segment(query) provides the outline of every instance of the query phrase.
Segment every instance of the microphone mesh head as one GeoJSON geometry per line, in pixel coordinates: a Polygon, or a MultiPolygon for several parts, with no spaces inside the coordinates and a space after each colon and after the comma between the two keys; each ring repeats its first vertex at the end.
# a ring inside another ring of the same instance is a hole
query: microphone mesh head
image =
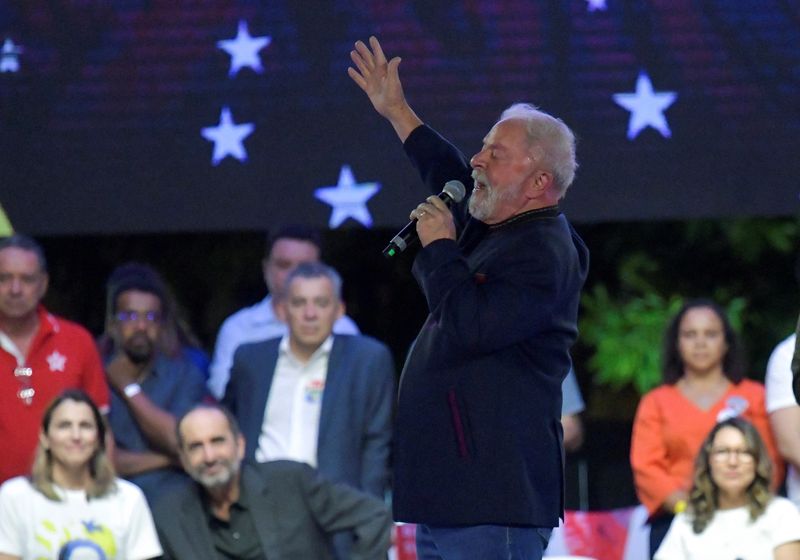
{"type": "Polygon", "coordinates": [[[462,201],[466,193],[466,189],[464,185],[461,181],[455,180],[450,180],[445,184],[443,188],[443,192],[447,194],[454,202],[458,203],[462,201]]]}

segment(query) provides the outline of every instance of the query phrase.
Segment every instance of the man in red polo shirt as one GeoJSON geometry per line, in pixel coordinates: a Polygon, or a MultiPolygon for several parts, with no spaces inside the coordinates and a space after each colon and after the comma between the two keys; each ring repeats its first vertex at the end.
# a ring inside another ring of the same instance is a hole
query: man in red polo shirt
{"type": "Polygon", "coordinates": [[[83,327],[49,313],[40,303],[46,292],[48,284],[47,266],[43,251],[36,241],[24,235],[17,234],[0,240],[0,440],[3,444],[2,460],[0,460],[0,483],[16,475],[29,474],[38,438],[42,412],[52,399],[67,388],[80,388],[87,392],[104,412],[108,411],[109,395],[102,364],[92,337],[83,327]]]}

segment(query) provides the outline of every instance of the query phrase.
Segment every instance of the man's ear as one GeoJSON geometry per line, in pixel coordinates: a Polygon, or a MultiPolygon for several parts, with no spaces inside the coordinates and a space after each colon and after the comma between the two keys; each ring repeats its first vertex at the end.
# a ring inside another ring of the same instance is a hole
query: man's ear
{"type": "Polygon", "coordinates": [[[190,465],[188,464],[188,460],[182,448],[178,448],[178,457],[181,465],[184,470],[184,471],[189,472],[190,470],[190,465]]]}
{"type": "Polygon", "coordinates": [[[275,300],[275,309],[277,317],[284,323],[288,322],[287,321],[287,315],[285,298],[281,297],[275,300]]]}
{"type": "Polygon", "coordinates": [[[261,262],[262,268],[262,275],[265,285],[269,286],[268,285],[267,277],[268,273],[268,267],[269,257],[265,256],[262,260],[261,262]]]}
{"type": "Polygon", "coordinates": [[[344,301],[339,301],[339,308],[337,312],[336,317],[337,320],[346,314],[346,305],[344,301]]]}
{"type": "Polygon", "coordinates": [[[44,277],[43,278],[41,292],[39,295],[39,299],[43,298],[47,292],[49,285],[49,274],[45,272],[44,274],[43,272],[44,277]]]}
{"type": "Polygon", "coordinates": [[[537,170],[526,184],[524,192],[529,200],[537,200],[545,202],[552,195],[553,183],[554,179],[552,173],[542,170],[537,170]]]}
{"type": "Polygon", "coordinates": [[[552,173],[545,171],[538,171],[535,177],[534,182],[534,187],[538,196],[540,196],[544,193],[552,186],[553,182],[553,177],[552,173]]]}
{"type": "Polygon", "coordinates": [[[243,460],[245,455],[246,445],[246,441],[244,435],[240,433],[237,438],[237,446],[238,444],[237,455],[239,460],[243,460]]]}
{"type": "Polygon", "coordinates": [[[116,312],[115,310],[108,314],[107,313],[106,322],[106,330],[116,344],[119,339],[120,328],[119,323],[116,319],[116,312]]]}

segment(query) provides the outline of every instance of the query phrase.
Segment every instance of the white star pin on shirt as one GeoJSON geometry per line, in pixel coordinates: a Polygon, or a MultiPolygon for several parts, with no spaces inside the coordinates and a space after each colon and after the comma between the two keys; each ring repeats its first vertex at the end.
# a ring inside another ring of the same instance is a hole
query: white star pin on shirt
{"type": "Polygon", "coordinates": [[[50,371],[54,372],[57,371],[64,372],[67,359],[67,357],[56,350],[54,350],[51,354],[46,357],[50,371]]]}
{"type": "Polygon", "coordinates": [[[0,50],[0,73],[10,72],[15,73],[19,71],[19,56],[22,51],[21,47],[15,45],[11,38],[6,38],[0,50]]]}
{"type": "Polygon", "coordinates": [[[606,0],[587,0],[587,8],[589,12],[600,11],[606,11],[607,7],[606,0]]]}
{"type": "Polygon", "coordinates": [[[230,155],[240,161],[247,161],[247,153],[243,144],[244,139],[254,131],[255,127],[253,123],[235,124],[229,107],[224,106],[221,111],[219,125],[212,127],[206,127],[201,130],[202,137],[214,143],[212,163],[215,167],[221,160],[230,155]]]}
{"type": "Polygon", "coordinates": [[[268,46],[271,42],[271,37],[267,36],[253,37],[249,34],[247,23],[245,20],[240,20],[238,26],[238,30],[236,38],[227,40],[221,40],[217,42],[217,47],[228,53],[231,57],[231,62],[229,72],[229,77],[234,77],[241,68],[248,67],[257,73],[263,73],[263,67],[258,52],[262,49],[268,46]]]}
{"type": "Polygon", "coordinates": [[[631,112],[628,128],[627,136],[629,140],[633,140],[643,129],[649,126],[654,128],[667,138],[671,137],[671,132],[663,112],[676,101],[677,97],[677,92],[655,92],[651,81],[648,75],[642,70],[637,79],[635,93],[621,93],[613,94],[613,98],[616,103],[631,112]]]}
{"type": "Polygon", "coordinates": [[[342,224],[349,217],[356,220],[366,227],[372,227],[372,218],[365,203],[381,189],[380,184],[375,182],[365,183],[356,183],[353,174],[349,165],[342,165],[336,186],[321,187],[315,190],[314,197],[333,207],[329,222],[329,228],[335,228],[342,224]]]}

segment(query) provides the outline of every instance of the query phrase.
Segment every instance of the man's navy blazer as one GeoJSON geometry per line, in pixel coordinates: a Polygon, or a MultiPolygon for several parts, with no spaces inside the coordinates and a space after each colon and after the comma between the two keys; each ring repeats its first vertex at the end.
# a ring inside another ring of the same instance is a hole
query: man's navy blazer
{"type": "MultiPolygon", "coordinates": [[[[387,347],[376,340],[365,336],[335,335],[330,355],[319,423],[317,467],[322,476],[336,482],[343,482],[382,498],[389,480],[389,458],[395,385],[395,371],[392,357],[387,347]]],[[[246,459],[254,460],[279,351],[280,338],[240,346],[235,353],[230,379],[223,402],[235,414],[246,440],[246,459]]]]}
{"type": "MultiPolygon", "coordinates": [[[[571,365],[569,350],[576,338],[580,290],[587,276],[589,256],[586,246],[558,208],[542,208],[515,215],[502,222],[490,225],[470,217],[466,200],[453,207],[459,234],[458,240],[438,239],[417,252],[412,271],[425,296],[430,314],[409,351],[401,379],[394,434],[393,477],[393,506],[396,520],[438,526],[492,525],[555,528],[563,511],[563,457],[561,415],[561,384],[571,365]]],[[[466,185],[474,184],[466,156],[425,124],[412,131],[403,146],[434,194],[447,181],[457,177],[466,185]]]]}

